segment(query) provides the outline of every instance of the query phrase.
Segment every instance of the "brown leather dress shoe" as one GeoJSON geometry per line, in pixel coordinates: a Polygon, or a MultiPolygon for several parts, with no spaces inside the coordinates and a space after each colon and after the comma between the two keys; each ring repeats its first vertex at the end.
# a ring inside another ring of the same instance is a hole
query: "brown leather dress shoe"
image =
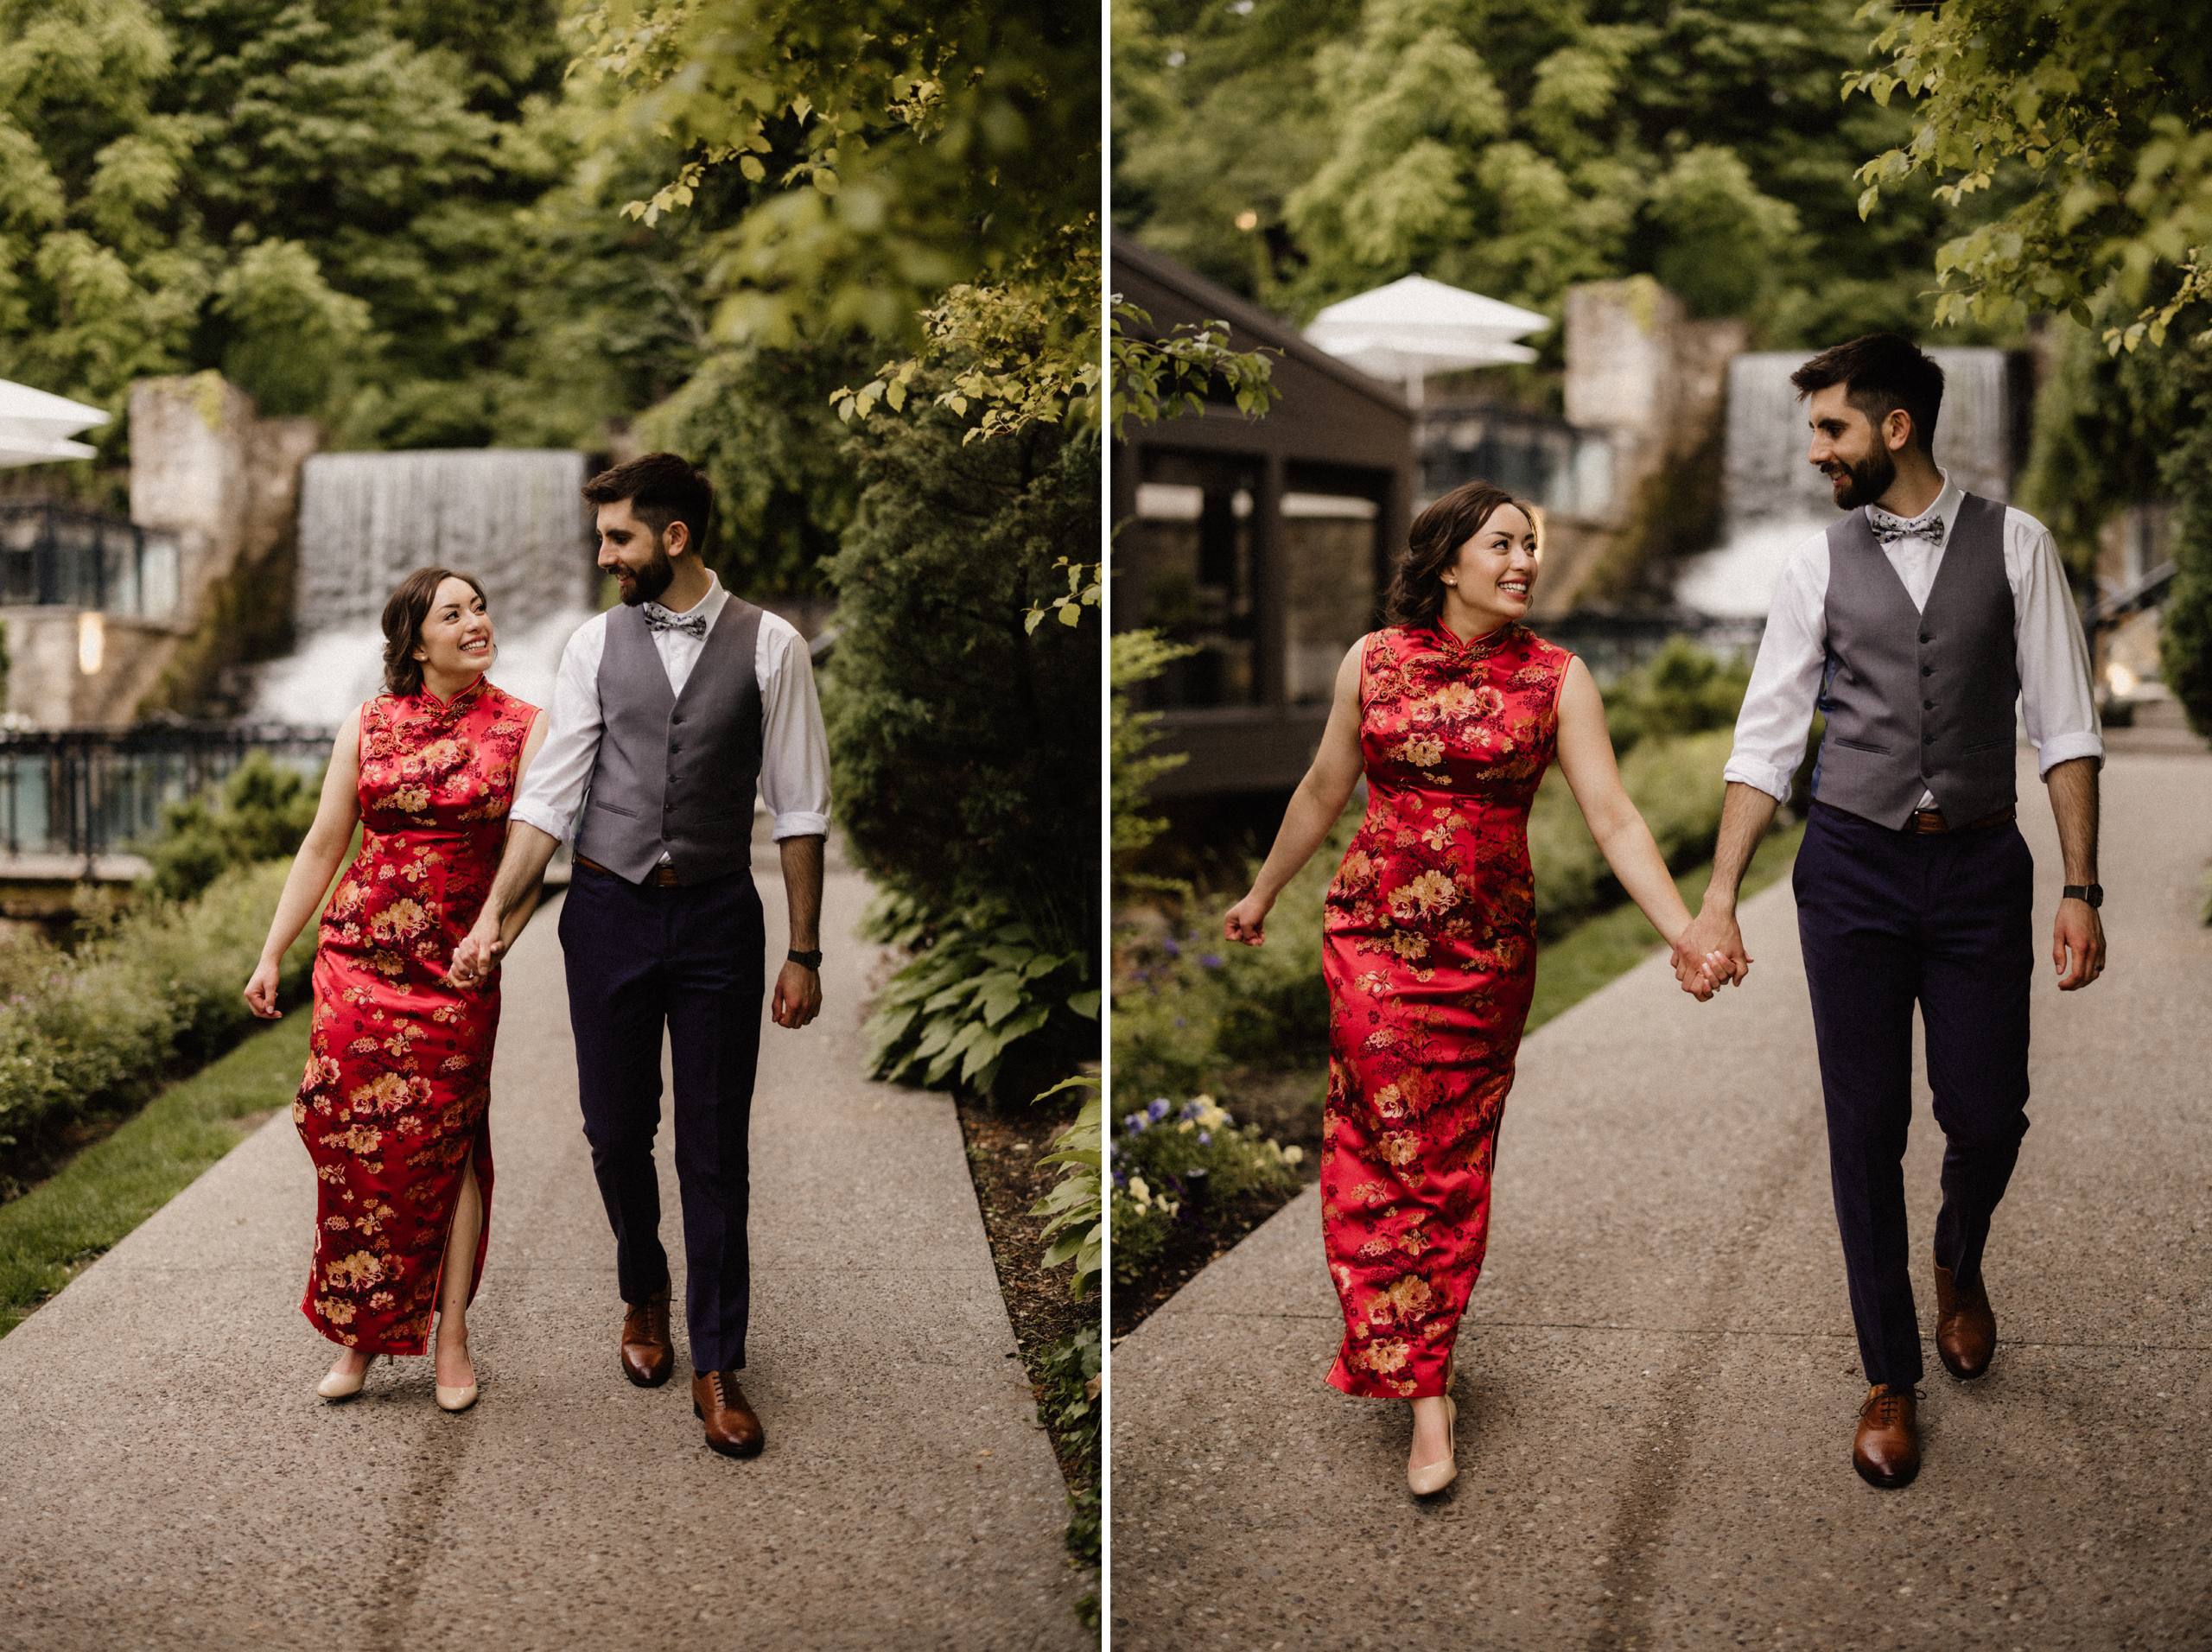
{"type": "Polygon", "coordinates": [[[1967,1381],[1986,1372],[1997,1344],[1993,1313],[1980,1280],[1964,1287],[1957,1283],[1951,1271],[1937,1263],[1935,1268],[1937,1313],[1936,1344],[1942,1363],[1955,1377],[1967,1381]]]}
{"type": "Polygon", "coordinates": [[[1916,1426],[1916,1395],[1915,1389],[1876,1384],[1871,1387],[1859,1414],[1853,1452],[1853,1468],[1868,1484],[1885,1489],[1898,1489],[1910,1483],[1921,1465],[1916,1426]]]}
{"type": "Polygon", "coordinates": [[[747,1458],[759,1455],[765,1443],[762,1427],[739,1387],[734,1372],[715,1371],[694,1376],[691,1382],[695,1414],[704,1421],[706,1445],[721,1454],[747,1458]]]}
{"type": "Polygon", "coordinates": [[[643,1305],[626,1304],[620,1349],[623,1373],[634,1385],[648,1388],[658,1387],[668,1380],[673,1370],[673,1353],[670,1331],[671,1288],[664,1287],[643,1305]]]}

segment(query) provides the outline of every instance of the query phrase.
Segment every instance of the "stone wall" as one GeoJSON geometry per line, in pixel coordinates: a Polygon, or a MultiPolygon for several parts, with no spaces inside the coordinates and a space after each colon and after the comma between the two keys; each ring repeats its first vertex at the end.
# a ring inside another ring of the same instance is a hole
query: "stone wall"
{"type": "Polygon", "coordinates": [[[228,713],[224,681],[245,662],[281,651],[289,638],[292,558],[302,462],[321,442],[314,420],[262,420],[251,397],[214,372],[136,383],[130,396],[130,510],[135,523],[173,535],[178,545],[178,601],[168,617],[149,620],[65,607],[24,607],[1,610],[10,658],[8,711],[41,728],[122,727],[159,710],[193,715],[228,713]]]}
{"type": "Polygon", "coordinates": [[[1727,364],[1746,346],[1748,324],[1734,320],[1693,321],[1679,298],[1647,276],[1570,288],[1565,312],[1565,416],[1572,426],[1606,433],[1612,443],[1614,484],[1610,505],[1592,516],[1551,515],[1546,524],[1544,575],[1535,607],[1539,618],[1554,618],[1575,607],[1664,597],[1649,578],[1670,559],[1705,547],[1718,524],[1727,364]]]}

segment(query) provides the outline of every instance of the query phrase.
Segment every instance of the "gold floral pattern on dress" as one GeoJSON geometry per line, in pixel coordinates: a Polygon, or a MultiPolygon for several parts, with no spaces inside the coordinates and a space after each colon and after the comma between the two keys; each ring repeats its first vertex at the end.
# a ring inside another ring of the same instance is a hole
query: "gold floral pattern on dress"
{"type": "Polygon", "coordinates": [[[315,965],[310,1054],[292,1113],[317,1168],[317,1245],[302,1312],[333,1340],[374,1352],[425,1352],[445,1240],[464,1164],[473,1158],[487,1216],[475,1266],[488,1239],[493,1168],[484,1115],[499,1003],[497,984],[464,994],[447,985],[446,964],[482,906],[498,866],[518,766],[537,711],[481,681],[445,703],[427,694],[381,697],[363,707],[359,744],[362,848],[324,909],[315,965]]]}
{"type": "Polygon", "coordinates": [[[1363,652],[1361,744],[1370,791],[1368,810],[1325,899],[1324,965],[1332,1005],[1330,1080],[1324,1115],[1324,1238],[1347,1331],[1329,1381],[1349,1394],[1389,1398],[1441,1393],[1444,1366],[1485,1251],[1493,1143],[1534,986],[1534,899],[1526,837],[1528,812],[1556,744],[1556,696],[1570,657],[1515,624],[1466,645],[1440,626],[1384,630],[1370,636],[1363,652]]]}

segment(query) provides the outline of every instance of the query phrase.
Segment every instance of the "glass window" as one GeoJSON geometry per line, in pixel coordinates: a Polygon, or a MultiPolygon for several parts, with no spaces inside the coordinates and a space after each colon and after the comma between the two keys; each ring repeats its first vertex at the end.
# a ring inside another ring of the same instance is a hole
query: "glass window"
{"type": "Polygon", "coordinates": [[[1259,487],[1255,468],[1235,459],[1156,452],[1145,454],[1135,518],[1122,528],[1115,556],[1122,585],[1116,611],[1135,626],[1159,629],[1171,640],[1195,645],[1196,652],[1171,663],[1148,687],[1147,704],[1161,708],[1247,706],[1256,702],[1255,620],[1256,554],[1254,502],[1259,487]]]}
{"type": "Polygon", "coordinates": [[[1376,604],[1377,504],[1370,499],[1294,491],[1283,496],[1283,531],[1287,562],[1286,696],[1294,704],[1326,703],[1332,697],[1335,677],[1346,651],[1371,627],[1376,604]]]}

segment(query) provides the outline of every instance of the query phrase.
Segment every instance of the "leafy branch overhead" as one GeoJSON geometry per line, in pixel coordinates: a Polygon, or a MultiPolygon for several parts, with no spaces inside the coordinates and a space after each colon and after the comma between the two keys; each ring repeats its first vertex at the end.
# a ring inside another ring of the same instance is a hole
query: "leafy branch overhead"
{"type": "Polygon", "coordinates": [[[1229,323],[1219,320],[1179,326],[1164,334],[1155,333],[1150,315],[1116,295],[1111,299],[1113,386],[1109,419],[1117,438],[1130,418],[1147,425],[1184,413],[1203,416],[1208,390],[1217,384],[1247,417],[1262,417],[1281,394],[1271,382],[1272,364],[1264,350],[1242,353],[1230,348],[1229,323]]]}
{"type": "Polygon", "coordinates": [[[1952,206],[2022,175],[2035,186],[2006,211],[1937,249],[1936,320],[2003,322],[2037,310],[2064,309],[2088,327],[2107,293],[2122,314],[2102,334],[2111,351],[2160,344],[2183,308],[2212,293],[2212,61],[2200,48],[2202,9],[2190,0],[1952,0],[1940,8],[1893,15],[1886,5],[1866,4],[1859,16],[1890,18],[1873,44],[1886,63],[1844,74],[1844,96],[1863,93],[1885,106],[1900,91],[1914,100],[1911,137],[1860,168],[1862,219],[1916,177],[1933,181],[1936,197],[1952,206]]]}
{"type": "Polygon", "coordinates": [[[578,16],[579,69],[609,82],[618,95],[607,121],[619,134],[660,137],[683,158],[657,192],[625,209],[648,225],[699,201],[712,174],[724,168],[772,191],[718,231],[716,335],[728,341],[775,343],[859,329],[880,339],[918,340],[917,315],[960,283],[1001,283],[1052,233],[1096,211],[1096,13],[1067,0],[1017,6],[985,0],[867,0],[832,7],[792,0],[600,0],[578,16]]]}

